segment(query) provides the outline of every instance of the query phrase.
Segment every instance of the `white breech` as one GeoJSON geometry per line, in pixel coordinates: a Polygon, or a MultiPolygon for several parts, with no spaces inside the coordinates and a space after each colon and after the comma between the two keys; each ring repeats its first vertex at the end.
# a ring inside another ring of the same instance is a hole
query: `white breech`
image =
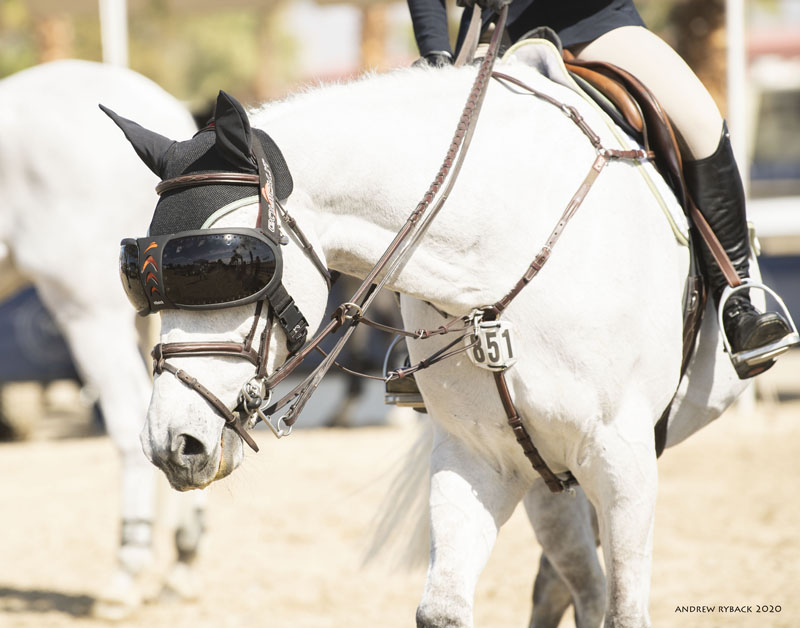
{"type": "Polygon", "coordinates": [[[608,32],[582,48],[576,48],[577,57],[582,60],[609,62],[631,72],[650,89],[666,112],[690,153],[685,157],[697,160],[710,156],[718,146],[722,130],[722,117],[716,103],[702,83],[678,53],[658,36],[645,28],[637,26],[624,26],[608,32]]]}

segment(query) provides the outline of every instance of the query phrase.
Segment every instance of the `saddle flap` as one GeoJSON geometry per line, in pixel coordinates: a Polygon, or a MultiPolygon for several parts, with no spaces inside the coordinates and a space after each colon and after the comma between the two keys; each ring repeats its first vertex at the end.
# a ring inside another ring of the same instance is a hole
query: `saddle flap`
{"type": "Polygon", "coordinates": [[[639,105],[626,88],[618,81],[613,78],[579,65],[574,64],[571,59],[572,55],[565,50],[565,62],[569,70],[600,92],[600,94],[612,102],[632,128],[645,137],[645,148],[649,150],[646,134],[646,130],[641,109],[639,105]]]}

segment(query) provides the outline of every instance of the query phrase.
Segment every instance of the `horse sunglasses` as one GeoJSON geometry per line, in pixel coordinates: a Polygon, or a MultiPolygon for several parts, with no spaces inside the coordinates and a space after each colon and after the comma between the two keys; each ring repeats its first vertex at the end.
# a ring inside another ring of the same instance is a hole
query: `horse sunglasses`
{"type": "Polygon", "coordinates": [[[217,309],[244,305],[268,298],[281,283],[282,257],[277,245],[261,230],[250,228],[223,228],[186,231],[170,234],[121,240],[119,270],[123,287],[131,303],[139,314],[143,316],[165,309],[185,309],[194,310],[217,309]]]}

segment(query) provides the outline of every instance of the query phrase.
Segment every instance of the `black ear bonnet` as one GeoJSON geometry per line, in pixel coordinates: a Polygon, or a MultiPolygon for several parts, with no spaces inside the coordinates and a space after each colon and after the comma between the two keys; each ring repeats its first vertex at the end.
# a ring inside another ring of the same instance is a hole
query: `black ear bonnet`
{"type": "MultiPolygon", "coordinates": [[[[101,105],[101,109],[108,114],[123,131],[143,161],[163,180],[189,174],[212,172],[236,172],[259,174],[251,146],[256,140],[262,146],[274,178],[275,194],[278,199],[285,199],[292,193],[293,183],[286,161],[274,141],[261,129],[251,129],[246,113],[239,103],[221,91],[217,101],[215,116],[211,123],[188,141],[172,141],[114,113],[101,105]]],[[[150,235],[160,235],[201,228],[211,215],[223,206],[245,198],[258,195],[258,186],[219,184],[175,189],[164,193],[157,204],[149,229],[150,235]]]]}

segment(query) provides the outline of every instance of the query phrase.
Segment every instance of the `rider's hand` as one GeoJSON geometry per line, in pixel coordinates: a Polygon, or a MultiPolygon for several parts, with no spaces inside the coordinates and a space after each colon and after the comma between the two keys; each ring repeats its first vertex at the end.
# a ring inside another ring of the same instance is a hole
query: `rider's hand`
{"type": "Polygon", "coordinates": [[[427,66],[431,67],[440,68],[453,64],[453,57],[448,51],[432,51],[419,59],[412,64],[413,67],[427,66]]]}
{"type": "Polygon", "coordinates": [[[502,8],[510,4],[512,0],[457,0],[457,5],[468,8],[472,8],[476,3],[483,9],[487,9],[498,14],[502,8]]]}

